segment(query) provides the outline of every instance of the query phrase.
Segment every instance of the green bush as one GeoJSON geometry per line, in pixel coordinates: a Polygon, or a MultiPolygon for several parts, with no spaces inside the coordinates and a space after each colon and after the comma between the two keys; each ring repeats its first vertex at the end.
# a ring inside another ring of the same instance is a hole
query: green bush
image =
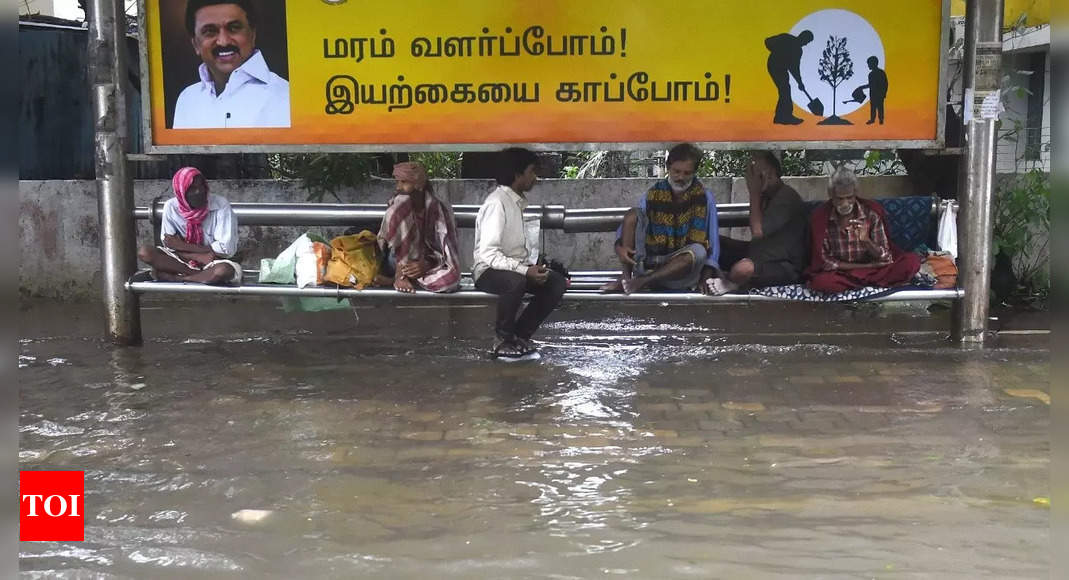
{"type": "Polygon", "coordinates": [[[1014,274],[1023,290],[1032,295],[1045,294],[1049,291],[1050,279],[1048,267],[1049,253],[1051,184],[1049,175],[1037,168],[1027,172],[1014,175],[1001,183],[996,191],[993,210],[994,225],[993,254],[1005,253],[1012,261],[1014,274]]]}

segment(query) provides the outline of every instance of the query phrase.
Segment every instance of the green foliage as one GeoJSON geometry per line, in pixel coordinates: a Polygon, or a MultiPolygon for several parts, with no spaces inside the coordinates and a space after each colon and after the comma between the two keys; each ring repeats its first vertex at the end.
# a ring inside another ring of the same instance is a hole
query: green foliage
{"type": "Polygon", "coordinates": [[[379,165],[374,155],[366,154],[315,153],[313,154],[282,154],[269,157],[269,163],[273,176],[277,179],[296,179],[302,181],[302,186],[307,192],[307,202],[322,202],[328,195],[334,197],[338,202],[342,201],[337,192],[343,188],[350,188],[369,181],[379,165]]]}
{"type": "Polygon", "coordinates": [[[1029,294],[1044,294],[1049,291],[1049,273],[1047,269],[1050,226],[1050,205],[1051,185],[1049,175],[1037,168],[1027,172],[1015,175],[1000,185],[995,195],[993,212],[994,222],[994,254],[1004,253],[1011,258],[1018,281],[1029,294]]]}
{"type": "Polygon", "coordinates": [[[429,177],[433,179],[451,179],[460,177],[463,154],[459,152],[419,152],[409,154],[410,160],[421,163],[427,170],[429,177]]]}
{"type": "Polygon", "coordinates": [[[608,152],[592,151],[578,151],[566,153],[562,167],[560,177],[566,179],[576,179],[584,177],[592,177],[591,171],[596,169],[597,161],[608,152]]]}
{"type": "MultiPolygon", "coordinates": [[[[700,177],[742,177],[749,161],[749,151],[732,151],[707,151],[698,172],[700,177]]],[[[816,176],[823,175],[822,163],[808,159],[804,150],[798,151],[784,151],[781,161],[784,176],[816,176]]]]}
{"type": "Polygon", "coordinates": [[[870,150],[865,152],[863,159],[865,164],[854,169],[860,175],[902,175],[906,173],[904,165],[898,157],[897,152],[893,151],[870,150]]]}

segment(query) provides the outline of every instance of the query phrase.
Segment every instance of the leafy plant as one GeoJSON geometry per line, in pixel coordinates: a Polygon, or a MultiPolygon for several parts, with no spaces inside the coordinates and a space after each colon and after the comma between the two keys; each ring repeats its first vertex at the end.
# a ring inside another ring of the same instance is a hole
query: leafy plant
{"type": "Polygon", "coordinates": [[[273,176],[277,179],[299,179],[307,193],[307,202],[322,202],[328,195],[341,202],[337,193],[341,188],[354,187],[368,181],[378,168],[378,160],[374,155],[364,154],[344,154],[317,153],[313,154],[282,154],[269,157],[269,163],[273,176]]]}
{"type": "Polygon", "coordinates": [[[865,152],[863,160],[863,164],[854,169],[860,175],[901,175],[906,173],[905,168],[902,162],[895,151],[870,150],[865,152]]]}
{"type": "Polygon", "coordinates": [[[460,177],[463,153],[457,152],[420,152],[409,154],[410,160],[420,162],[427,170],[429,177],[433,179],[452,179],[460,177]]]}
{"type": "Polygon", "coordinates": [[[1049,275],[1047,271],[1051,208],[1050,203],[1051,186],[1049,175],[1037,168],[1008,178],[996,191],[993,210],[994,224],[994,237],[993,244],[994,254],[1005,253],[1012,261],[1014,273],[1022,286],[1029,294],[1043,294],[1049,290],[1049,275]]]}
{"type": "MultiPolygon", "coordinates": [[[[732,151],[711,151],[707,152],[698,171],[699,177],[743,177],[749,158],[749,151],[732,151]]],[[[808,159],[805,150],[797,151],[784,151],[781,161],[781,165],[784,176],[816,176],[823,175],[822,163],[808,159]]]]}

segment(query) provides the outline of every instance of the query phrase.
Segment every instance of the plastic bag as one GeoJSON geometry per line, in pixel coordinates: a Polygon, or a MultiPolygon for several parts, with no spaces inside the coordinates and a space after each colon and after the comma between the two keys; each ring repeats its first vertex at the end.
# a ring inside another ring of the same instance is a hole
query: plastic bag
{"type": "Polygon", "coordinates": [[[322,242],[312,242],[307,236],[301,236],[305,241],[300,240],[296,252],[296,284],[300,289],[311,285],[322,285],[326,268],[331,255],[331,248],[322,242]]]}
{"type": "Polygon", "coordinates": [[[950,254],[952,258],[956,259],[957,255],[957,208],[951,204],[947,204],[943,207],[938,226],[937,239],[937,244],[941,250],[950,254]]]}
{"type": "Polygon", "coordinates": [[[377,235],[365,229],[358,234],[337,237],[331,240],[331,257],[328,263],[324,277],[325,281],[340,285],[362,289],[371,284],[378,273],[381,256],[377,242],[377,235]]]}
{"type": "Polygon", "coordinates": [[[297,248],[311,244],[307,234],[303,234],[274,259],[261,259],[258,281],[262,283],[285,284],[293,284],[295,280],[295,269],[297,261],[297,248]]]}

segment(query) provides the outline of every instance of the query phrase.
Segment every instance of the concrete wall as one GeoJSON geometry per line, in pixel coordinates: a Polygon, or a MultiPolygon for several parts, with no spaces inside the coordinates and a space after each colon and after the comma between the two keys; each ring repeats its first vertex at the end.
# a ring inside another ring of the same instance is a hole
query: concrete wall
{"type": "MultiPolygon", "coordinates": [[[[25,295],[65,299],[97,298],[101,281],[96,187],[93,181],[20,181],[20,241],[20,291],[25,295]]],[[[628,207],[656,180],[644,178],[540,181],[529,197],[533,204],[553,203],[570,208],[628,207]]],[[[571,234],[549,230],[545,234],[545,253],[576,270],[617,268],[613,249],[613,233],[571,234]]],[[[298,182],[219,180],[211,182],[212,192],[236,202],[301,202],[307,198],[298,182]]],[[[270,227],[242,227],[240,249],[243,264],[256,269],[261,258],[275,256],[306,229],[302,228],[270,227]]],[[[479,204],[493,185],[489,180],[452,180],[435,182],[436,191],[452,204],[479,204]]],[[[861,194],[867,197],[890,197],[914,194],[906,177],[863,177],[861,194]]],[[[393,181],[375,180],[355,190],[340,192],[341,201],[355,203],[384,203],[392,193],[393,181]]],[[[715,192],[719,203],[743,203],[749,201],[742,179],[719,178],[703,180],[715,192]]],[[[170,181],[135,181],[135,200],[137,206],[146,206],[154,197],[170,195],[170,181]]],[[[806,199],[825,200],[825,178],[788,178],[788,182],[806,199]]],[[[469,269],[474,240],[472,229],[460,230],[463,267],[469,269]]],[[[138,243],[152,243],[150,223],[138,222],[138,243]]],[[[344,228],[312,228],[327,238],[341,234],[344,228]]],[[[743,228],[735,228],[728,234],[744,239],[749,231],[743,228]]]]}

